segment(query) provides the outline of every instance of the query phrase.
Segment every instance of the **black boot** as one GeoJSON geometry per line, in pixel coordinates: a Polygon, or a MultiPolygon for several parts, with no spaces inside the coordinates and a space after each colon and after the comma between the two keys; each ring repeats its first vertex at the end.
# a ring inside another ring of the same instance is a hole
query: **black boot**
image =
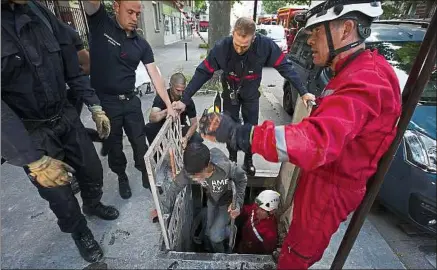
{"type": "Polygon", "coordinates": [[[242,167],[246,172],[246,174],[250,176],[254,176],[256,172],[256,170],[253,164],[252,155],[250,154],[245,154],[244,163],[242,167]]]}
{"type": "Polygon", "coordinates": [[[231,150],[228,149],[229,153],[229,160],[233,162],[237,163],[237,151],[231,150]]]}
{"type": "Polygon", "coordinates": [[[119,186],[119,192],[120,196],[124,199],[129,199],[132,195],[131,189],[129,183],[128,177],[127,177],[126,173],[124,173],[119,175],[118,174],[119,186]]]}
{"type": "Polygon", "coordinates": [[[114,220],[118,218],[119,214],[119,212],[115,207],[111,206],[106,206],[99,202],[99,203],[93,206],[84,205],[83,208],[83,213],[89,216],[94,216],[94,215],[102,219],[107,220],[114,220]]]}
{"type": "Polygon", "coordinates": [[[103,252],[101,248],[95,239],[91,231],[87,228],[80,230],[82,231],[75,232],[71,234],[74,241],[83,259],[91,263],[101,260],[103,256],[103,252]]]}
{"type": "Polygon", "coordinates": [[[151,189],[148,176],[147,170],[143,170],[142,173],[142,184],[144,188],[151,190],[151,189]]]}

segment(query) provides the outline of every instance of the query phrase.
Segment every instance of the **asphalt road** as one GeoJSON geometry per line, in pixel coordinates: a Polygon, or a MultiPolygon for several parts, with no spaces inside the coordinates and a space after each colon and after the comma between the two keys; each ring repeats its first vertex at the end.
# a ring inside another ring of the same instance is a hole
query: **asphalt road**
{"type": "MultiPolygon", "coordinates": [[[[391,248],[407,269],[436,269],[436,239],[426,235],[412,226],[408,226],[395,215],[384,207],[376,203],[372,208],[368,218],[387,242],[391,248]]],[[[274,94],[279,104],[282,104],[283,93],[282,89],[283,79],[275,69],[271,68],[264,68],[263,73],[263,78],[262,82],[263,88],[268,88],[270,92],[274,94]]]]}

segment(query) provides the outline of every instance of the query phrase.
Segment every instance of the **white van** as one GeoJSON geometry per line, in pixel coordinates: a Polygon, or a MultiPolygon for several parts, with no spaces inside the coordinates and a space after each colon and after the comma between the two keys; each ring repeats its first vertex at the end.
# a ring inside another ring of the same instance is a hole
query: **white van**
{"type": "Polygon", "coordinates": [[[257,25],[257,29],[256,31],[260,34],[264,35],[272,39],[280,48],[284,53],[287,53],[288,48],[285,30],[283,26],[281,25],[257,25]]]}

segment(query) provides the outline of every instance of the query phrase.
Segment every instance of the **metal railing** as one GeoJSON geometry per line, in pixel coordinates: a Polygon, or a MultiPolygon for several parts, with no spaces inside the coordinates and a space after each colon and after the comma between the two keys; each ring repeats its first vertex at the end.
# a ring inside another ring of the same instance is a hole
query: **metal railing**
{"type": "Polygon", "coordinates": [[[169,184],[174,180],[175,176],[183,168],[182,147],[181,141],[182,135],[182,129],[178,118],[175,122],[169,117],[165,122],[150,146],[144,157],[152,193],[159,221],[166,250],[170,250],[181,251],[183,243],[183,232],[191,227],[192,213],[192,208],[189,204],[191,203],[191,185],[187,185],[177,196],[170,216],[163,216],[161,205],[161,200],[165,199],[166,190],[169,184]],[[161,196],[159,188],[163,191],[161,196]]]}

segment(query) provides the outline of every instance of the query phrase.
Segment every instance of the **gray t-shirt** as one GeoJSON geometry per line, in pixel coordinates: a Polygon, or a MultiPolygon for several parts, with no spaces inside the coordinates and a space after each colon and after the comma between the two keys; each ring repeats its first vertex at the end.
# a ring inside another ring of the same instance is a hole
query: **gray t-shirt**
{"type": "MultiPolygon", "coordinates": [[[[237,199],[237,207],[242,207],[244,199],[244,195],[247,182],[247,177],[245,172],[241,167],[230,161],[222,151],[217,148],[213,148],[210,150],[211,156],[211,162],[214,167],[214,173],[208,178],[200,184],[207,190],[208,197],[213,203],[221,205],[230,204],[232,200],[232,191],[228,181],[234,181],[236,187],[237,199]]],[[[161,202],[163,209],[163,213],[168,214],[171,210],[177,195],[187,184],[192,184],[193,180],[182,170],[176,177],[175,181],[173,181],[165,195],[165,198],[161,202]]]]}

